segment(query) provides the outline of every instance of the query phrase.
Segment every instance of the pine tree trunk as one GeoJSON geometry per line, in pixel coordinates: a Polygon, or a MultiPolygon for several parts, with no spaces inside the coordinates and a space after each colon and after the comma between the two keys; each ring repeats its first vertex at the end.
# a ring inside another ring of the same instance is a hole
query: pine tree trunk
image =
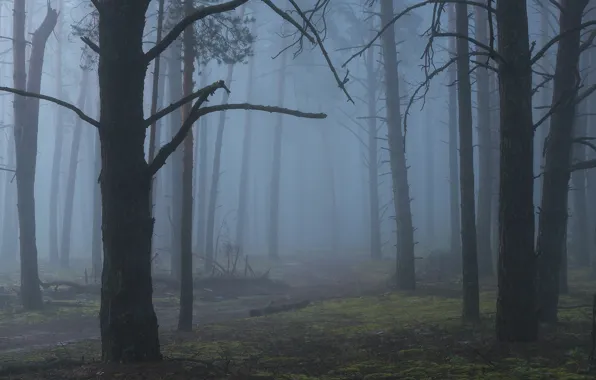
{"type": "MultiPolygon", "coordinates": [[[[21,283],[21,295],[22,303],[25,309],[39,309],[43,307],[38,274],[38,259],[36,239],[35,196],[34,191],[38,140],[39,98],[27,98],[15,94],[14,101],[14,130],[16,161],[17,200],[20,233],[21,283]]],[[[48,11],[44,20],[38,29],[33,33],[28,75],[25,71],[26,42],[25,37],[25,0],[15,0],[14,5],[13,41],[14,87],[36,93],[40,93],[45,45],[57,22],[58,15],[56,11],[48,7],[48,11]]]]}
{"type": "Polygon", "coordinates": [[[557,313],[559,294],[559,281],[562,260],[561,253],[566,241],[568,210],[567,203],[572,148],[573,128],[575,116],[577,90],[576,85],[577,70],[579,63],[580,31],[577,27],[581,22],[584,9],[588,2],[587,0],[562,0],[561,5],[560,30],[565,33],[558,46],[552,104],[560,104],[551,117],[551,125],[546,144],[545,169],[543,179],[542,199],[539,217],[539,226],[537,246],[538,264],[538,287],[539,317],[542,322],[553,323],[557,322],[557,313]]]}
{"type": "MultiPolygon", "coordinates": [[[[201,256],[205,256],[206,242],[206,221],[207,223],[206,213],[208,200],[207,199],[207,192],[208,188],[207,184],[208,174],[208,121],[207,117],[203,117],[198,122],[199,135],[198,140],[198,152],[197,157],[198,163],[197,184],[198,182],[197,201],[197,253],[201,256]]],[[[207,86],[207,78],[206,67],[203,67],[203,73],[201,76],[201,87],[207,86]]]]}
{"type": "MultiPolygon", "coordinates": [[[[193,313],[193,287],[192,232],[193,188],[192,184],[193,176],[193,134],[190,130],[183,143],[183,164],[181,208],[181,260],[180,308],[178,326],[178,331],[192,331],[193,313]]],[[[183,33],[184,54],[183,67],[183,86],[184,96],[188,96],[192,93],[194,84],[193,79],[195,48],[194,50],[195,40],[193,27],[187,27],[183,33]]],[[[186,16],[192,14],[194,8],[192,0],[185,0],[184,5],[186,16]]],[[[191,103],[187,103],[181,111],[186,118],[190,115],[191,103]]]]}
{"type": "MultiPolygon", "coordinates": [[[[395,32],[393,28],[388,28],[381,37],[382,42],[386,87],[386,94],[388,138],[392,179],[398,243],[396,276],[397,280],[397,287],[401,290],[412,290],[416,288],[414,250],[414,235],[411,212],[410,195],[407,173],[404,138],[402,131],[402,122],[400,106],[399,78],[398,74],[395,32]]],[[[382,1],[381,6],[381,24],[388,24],[393,17],[393,4],[389,1],[382,1]]]]}
{"type": "MultiPolygon", "coordinates": [[[[457,91],[456,83],[457,81],[457,73],[455,65],[451,65],[447,70],[449,90],[448,103],[449,120],[448,124],[449,132],[449,181],[450,203],[450,240],[451,254],[455,257],[461,256],[461,236],[460,232],[461,224],[460,220],[459,183],[458,139],[457,91]]],[[[453,5],[449,7],[449,20],[450,30],[455,31],[455,9],[453,5]]],[[[449,49],[452,56],[456,55],[456,38],[449,39],[449,49]]]]}
{"type": "MultiPolygon", "coordinates": [[[[83,126],[83,120],[77,117],[72,136],[72,140],[70,152],[69,168],[65,192],[65,206],[63,218],[61,241],[60,264],[61,268],[69,268],[70,260],[70,250],[73,213],[77,171],[79,159],[79,150],[81,142],[83,126]]],[[[82,68],[81,80],[79,88],[79,95],[77,103],[79,109],[85,109],[85,105],[87,97],[89,78],[89,70],[82,68]]]]}
{"type": "MultiPolygon", "coordinates": [[[[50,263],[54,266],[58,266],[60,258],[58,242],[58,228],[59,224],[58,209],[60,194],[60,178],[61,160],[63,152],[64,128],[64,111],[61,106],[56,106],[55,113],[56,120],[55,125],[55,136],[51,175],[50,196],[51,202],[49,202],[49,235],[50,263]]],[[[58,8],[59,13],[58,20],[55,32],[57,39],[57,43],[55,55],[55,76],[56,98],[63,99],[62,66],[62,30],[63,16],[62,11],[64,7],[63,0],[60,0],[58,8]]]]}
{"type": "Polygon", "coordinates": [[[496,314],[496,333],[498,340],[511,342],[522,341],[536,341],[538,333],[538,325],[535,293],[536,258],[534,249],[533,160],[532,83],[532,71],[530,59],[530,47],[528,35],[528,24],[527,5],[525,0],[497,0],[498,51],[505,61],[499,61],[500,115],[499,243],[497,316],[496,314]]]}
{"type": "MultiPolygon", "coordinates": [[[[276,124],[274,133],[273,148],[273,158],[271,166],[270,193],[270,202],[268,226],[268,253],[269,257],[275,259],[279,258],[279,217],[280,195],[280,183],[281,171],[282,149],[283,123],[283,116],[280,114],[276,114],[276,124]]],[[[287,55],[284,51],[281,55],[280,69],[278,80],[278,106],[283,106],[285,97],[286,72],[287,66],[287,55]]]]}
{"type": "Polygon", "coordinates": [[[102,274],[100,321],[103,360],[110,362],[133,362],[157,360],[161,359],[157,320],[152,301],[151,256],[151,243],[154,221],[151,216],[150,197],[151,178],[145,158],[146,128],[143,115],[143,93],[147,68],[142,49],[146,7],[132,7],[124,2],[103,2],[99,23],[99,39],[102,53],[99,57],[99,81],[101,102],[100,133],[102,161],[101,185],[102,201],[102,226],[104,246],[104,266],[102,274]]]}
{"type": "MultiPolygon", "coordinates": [[[[477,88],[479,151],[479,178],[477,224],[478,264],[479,277],[493,276],[493,264],[490,239],[491,234],[492,182],[492,153],[490,103],[489,82],[489,74],[486,68],[478,67],[476,71],[477,88]]],[[[475,11],[476,39],[485,45],[489,44],[487,34],[488,14],[486,10],[476,7],[475,11]]]]}
{"type": "Polygon", "coordinates": [[[375,72],[375,47],[370,47],[367,52],[366,66],[368,90],[367,88],[368,126],[368,155],[368,178],[370,238],[370,242],[371,258],[375,260],[381,259],[382,255],[381,246],[381,227],[379,197],[379,187],[378,183],[379,179],[378,149],[376,109],[377,108],[378,76],[375,72]]]}

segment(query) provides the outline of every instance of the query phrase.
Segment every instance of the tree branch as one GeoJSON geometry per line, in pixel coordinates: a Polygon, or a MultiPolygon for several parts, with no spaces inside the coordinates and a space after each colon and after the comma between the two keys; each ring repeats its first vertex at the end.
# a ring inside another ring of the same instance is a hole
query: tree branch
{"type": "Polygon", "coordinates": [[[149,63],[164,51],[166,50],[168,46],[174,42],[186,28],[190,26],[195,22],[211,15],[222,13],[233,10],[238,7],[248,2],[248,0],[231,0],[227,2],[215,5],[199,7],[196,11],[183,19],[170,30],[170,31],[161,41],[148,51],[144,55],[146,62],[149,63]]]}
{"type": "Polygon", "coordinates": [[[278,7],[273,4],[270,0],[262,0],[262,2],[266,4],[271,9],[285,20],[291,24],[305,37],[314,45],[316,42],[314,38],[299,24],[290,16],[285,12],[278,7]]]}
{"type": "Polygon", "coordinates": [[[571,165],[570,171],[572,172],[589,169],[596,168],[596,159],[592,159],[590,160],[582,161],[571,165]]]}
{"type": "MultiPolygon", "coordinates": [[[[568,34],[585,28],[591,26],[596,25],[596,21],[588,21],[576,27],[568,29],[554,37],[539,50],[536,54],[531,60],[531,65],[533,65],[541,59],[545,55],[549,48],[553,46],[568,34]]],[[[581,45],[580,47],[580,52],[583,51],[581,45]]]]}
{"type": "Polygon", "coordinates": [[[200,93],[199,98],[192,107],[190,112],[178,131],[171,141],[164,145],[163,145],[150,163],[148,168],[150,177],[156,174],[159,169],[165,165],[167,159],[179,146],[184,140],[191,129],[193,124],[199,118],[196,115],[202,104],[206,102],[209,96],[213,95],[216,90],[222,88],[229,92],[229,90],[226,86],[224,81],[220,80],[196,92],[196,93],[200,93]]]}
{"type": "Polygon", "coordinates": [[[100,54],[100,47],[91,40],[90,38],[84,36],[82,37],[81,38],[82,42],[86,44],[90,49],[98,54],[100,54]]]}
{"type": "Polygon", "coordinates": [[[96,120],[87,115],[80,109],[74,105],[69,103],[50,96],[45,95],[16,89],[14,88],[0,86],[0,91],[7,92],[26,97],[30,97],[48,101],[66,108],[76,113],[81,119],[94,126],[98,128],[100,127],[100,123],[96,120]]]}

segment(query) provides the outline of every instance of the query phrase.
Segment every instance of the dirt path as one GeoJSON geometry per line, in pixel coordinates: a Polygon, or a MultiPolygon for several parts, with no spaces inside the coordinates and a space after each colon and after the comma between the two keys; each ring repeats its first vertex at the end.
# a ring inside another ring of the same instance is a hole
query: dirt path
{"type": "MultiPolygon", "coordinates": [[[[268,303],[283,300],[299,301],[303,300],[318,301],[332,298],[356,296],[375,291],[378,287],[371,284],[363,285],[346,263],[340,264],[335,260],[314,263],[307,261],[283,264],[278,268],[272,268],[272,277],[282,277],[294,286],[282,294],[245,297],[233,299],[225,299],[220,302],[209,302],[195,301],[194,317],[196,325],[201,325],[248,317],[250,309],[265,307],[268,303]]],[[[0,354],[33,349],[46,346],[55,346],[85,339],[97,339],[99,335],[99,325],[97,317],[83,316],[74,316],[30,325],[10,324],[0,327],[0,354]]],[[[162,331],[168,331],[177,328],[178,306],[174,298],[169,303],[157,299],[155,305],[162,331]]]]}

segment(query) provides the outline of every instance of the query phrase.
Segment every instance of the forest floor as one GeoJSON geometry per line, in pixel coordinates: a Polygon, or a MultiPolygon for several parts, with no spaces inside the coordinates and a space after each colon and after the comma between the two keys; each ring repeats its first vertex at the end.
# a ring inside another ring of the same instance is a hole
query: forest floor
{"type": "Polygon", "coordinates": [[[294,286],[276,294],[197,302],[196,317],[199,323],[192,333],[172,332],[177,311],[175,296],[156,298],[156,308],[160,317],[162,349],[165,359],[162,363],[119,366],[99,364],[99,341],[93,338],[97,336],[96,306],[51,309],[38,315],[26,314],[10,319],[0,317],[0,342],[0,369],[0,378],[29,380],[80,379],[236,379],[287,380],[474,379],[595,379],[595,373],[588,374],[592,324],[591,295],[595,288],[585,273],[573,273],[570,294],[563,297],[560,323],[555,327],[542,329],[541,342],[533,344],[498,344],[494,338],[495,288],[493,284],[484,284],[481,297],[482,321],[475,325],[463,325],[460,319],[461,303],[458,283],[422,283],[417,291],[409,293],[388,291],[386,278],[393,268],[391,261],[373,263],[335,258],[331,260],[285,260],[271,270],[271,277],[284,274],[286,282],[294,286]],[[249,309],[258,308],[280,300],[310,300],[310,306],[298,310],[247,319],[249,309]],[[32,337],[38,331],[53,332],[55,339],[17,338],[18,333],[28,328],[32,337]],[[70,327],[76,333],[59,335],[70,327]]]}

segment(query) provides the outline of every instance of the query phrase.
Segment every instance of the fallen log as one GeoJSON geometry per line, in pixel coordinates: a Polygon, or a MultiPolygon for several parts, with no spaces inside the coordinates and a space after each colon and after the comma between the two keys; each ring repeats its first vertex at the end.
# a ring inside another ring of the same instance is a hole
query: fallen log
{"type": "Polygon", "coordinates": [[[88,285],[80,284],[75,282],[69,281],[61,281],[52,281],[44,283],[45,282],[40,281],[40,286],[45,290],[50,288],[54,288],[54,291],[58,291],[58,287],[63,287],[70,288],[70,290],[76,294],[99,294],[101,290],[101,286],[92,284],[88,285]]]}
{"type": "Polygon", "coordinates": [[[273,314],[290,311],[294,311],[299,310],[305,308],[310,305],[310,301],[304,300],[299,302],[293,303],[288,303],[277,305],[270,303],[265,307],[260,309],[252,309],[248,312],[250,317],[258,317],[273,314]]]}

